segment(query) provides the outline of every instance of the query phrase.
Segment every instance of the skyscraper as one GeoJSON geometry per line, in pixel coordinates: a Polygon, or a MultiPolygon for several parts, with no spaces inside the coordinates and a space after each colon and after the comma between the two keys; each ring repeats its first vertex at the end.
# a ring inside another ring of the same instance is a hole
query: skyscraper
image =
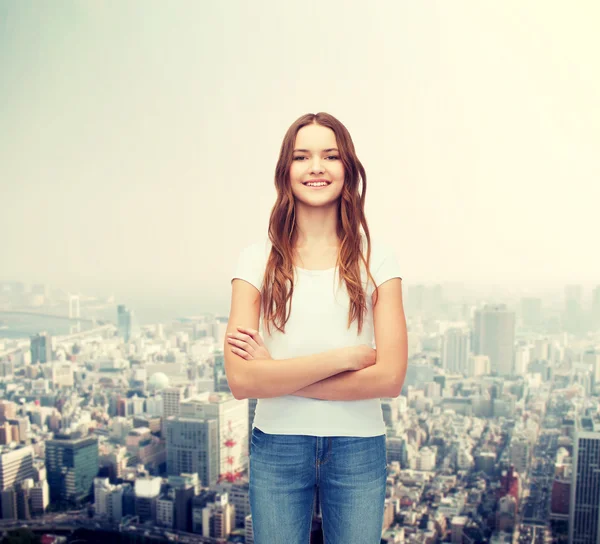
{"type": "Polygon", "coordinates": [[[466,374],[467,370],[467,365],[470,349],[470,338],[469,331],[457,327],[453,327],[446,330],[443,337],[442,358],[442,362],[443,368],[449,371],[466,374]]]}
{"type": "Polygon", "coordinates": [[[217,423],[219,445],[218,456],[219,475],[225,475],[229,473],[238,473],[245,470],[248,465],[248,406],[247,399],[241,400],[235,399],[231,393],[214,393],[204,392],[181,403],[180,408],[181,417],[187,417],[205,419],[215,419],[217,423]]]}
{"type": "Polygon", "coordinates": [[[178,416],[180,413],[180,407],[181,403],[185,398],[185,387],[169,387],[162,390],[163,406],[163,419],[166,419],[172,416],[178,416]]]}
{"type": "Polygon", "coordinates": [[[600,433],[589,418],[582,418],[576,422],[576,429],[573,450],[573,466],[571,490],[571,498],[569,508],[569,544],[597,544],[600,540],[600,526],[599,522],[600,510],[600,433]]]}
{"type": "Polygon", "coordinates": [[[52,360],[51,336],[46,332],[42,332],[30,337],[30,343],[31,363],[45,363],[52,360]]]}
{"type": "Polygon", "coordinates": [[[535,330],[539,328],[542,321],[542,301],[540,298],[530,297],[525,297],[521,299],[521,315],[524,327],[529,330],[535,330]]]}
{"type": "Polygon", "coordinates": [[[179,475],[185,473],[197,473],[203,486],[211,486],[216,484],[219,475],[218,468],[219,459],[218,424],[214,418],[194,418],[171,416],[164,421],[165,429],[167,456],[167,471],[169,475],[179,475]]]}
{"type": "Polygon", "coordinates": [[[478,354],[489,356],[492,373],[508,376],[513,374],[513,367],[515,336],[515,313],[509,310],[505,304],[487,305],[475,314],[475,330],[477,337],[478,354]]]}
{"type": "Polygon", "coordinates": [[[78,504],[86,500],[93,491],[93,483],[99,469],[98,456],[98,439],[94,437],[83,437],[78,434],[69,435],[57,434],[54,439],[46,441],[46,461],[47,475],[52,501],[66,501],[73,504],[78,504]]]}
{"type": "Polygon", "coordinates": [[[133,310],[129,310],[125,305],[118,305],[117,310],[117,325],[120,336],[124,338],[125,342],[129,342],[132,334],[133,320],[134,319],[133,310]]]}
{"type": "Polygon", "coordinates": [[[582,285],[566,285],[565,288],[564,327],[566,331],[577,334],[583,331],[585,325],[584,320],[582,304],[582,285]]]}
{"type": "Polygon", "coordinates": [[[0,447],[0,492],[10,488],[15,484],[20,482],[28,478],[34,478],[33,457],[33,451],[31,447],[27,446],[19,448],[0,447]]]}

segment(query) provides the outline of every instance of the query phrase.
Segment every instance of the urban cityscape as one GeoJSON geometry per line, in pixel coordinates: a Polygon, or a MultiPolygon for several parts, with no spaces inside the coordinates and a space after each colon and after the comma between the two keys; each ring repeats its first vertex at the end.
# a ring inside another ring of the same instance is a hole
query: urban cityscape
{"type": "MultiPolygon", "coordinates": [[[[140,324],[134,310],[112,299],[70,294],[44,285],[7,282],[0,284],[0,531],[13,542],[99,542],[112,537],[122,542],[254,543],[248,496],[249,441],[256,399],[235,400],[228,387],[222,352],[228,317],[219,315],[176,316],[162,323],[140,324]]],[[[381,399],[387,438],[388,477],[381,543],[596,543],[599,534],[600,476],[596,469],[600,461],[600,285],[585,293],[581,285],[567,285],[558,304],[533,296],[477,301],[439,285],[407,287],[405,305],[409,335],[409,364],[403,389],[399,397],[381,399]]],[[[320,507],[315,501],[311,542],[322,542],[320,507]]]]}

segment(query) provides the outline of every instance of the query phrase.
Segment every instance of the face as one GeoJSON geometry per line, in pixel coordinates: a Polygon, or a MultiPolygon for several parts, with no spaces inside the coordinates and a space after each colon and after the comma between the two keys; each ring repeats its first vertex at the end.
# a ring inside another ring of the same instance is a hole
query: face
{"type": "Polygon", "coordinates": [[[292,192],[296,200],[309,206],[317,207],[333,203],[341,196],[344,180],[344,169],[337,146],[335,134],[332,129],[316,124],[310,124],[301,128],[296,135],[292,163],[290,169],[290,180],[292,192]],[[326,184],[322,186],[310,186],[305,183],[317,179],[326,180],[326,184]]]}

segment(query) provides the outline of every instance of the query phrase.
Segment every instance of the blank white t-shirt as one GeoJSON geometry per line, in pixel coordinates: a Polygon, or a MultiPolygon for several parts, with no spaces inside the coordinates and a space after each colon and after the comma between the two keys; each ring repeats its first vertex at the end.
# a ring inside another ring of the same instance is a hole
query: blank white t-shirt
{"type": "MultiPolygon", "coordinates": [[[[367,290],[367,309],[361,334],[357,335],[358,325],[356,320],[347,328],[350,301],[347,292],[345,282],[338,288],[337,268],[322,270],[309,270],[295,267],[295,284],[290,316],[285,326],[285,333],[281,333],[271,323],[271,335],[267,335],[263,322],[261,309],[259,332],[270,354],[273,359],[286,359],[314,354],[340,347],[365,344],[375,347],[371,296],[374,288],[361,261],[363,285],[367,290]]],[[[257,427],[265,433],[323,436],[375,436],[386,433],[380,398],[359,400],[337,401],[309,398],[292,395],[285,395],[279,397],[258,399],[252,427],[257,427]]],[[[231,281],[237,277],[244,280],[261,290],[266,263],[271,249],[270,239],[263,240],[242,248],[231,281]]],[[[371,272],[378,286],[391,278],[400,277],[400,269],[394,252],[387,245],[371,241],[371,272]]],[[[366,239],[363,234],[363,244],[366,249],[366,239]]]]}

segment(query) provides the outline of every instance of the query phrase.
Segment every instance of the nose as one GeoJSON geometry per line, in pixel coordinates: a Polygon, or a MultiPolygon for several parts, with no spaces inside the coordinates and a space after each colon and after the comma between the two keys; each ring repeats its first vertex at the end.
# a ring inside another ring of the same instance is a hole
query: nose
{"type": "Polygon", "coordinates": [[[321,159],[318,157],[316,155],[312,162],[311,167],[311,174],[317,173],[321,174],[324,172],[324,168],[321,165],[321,159]]]}

